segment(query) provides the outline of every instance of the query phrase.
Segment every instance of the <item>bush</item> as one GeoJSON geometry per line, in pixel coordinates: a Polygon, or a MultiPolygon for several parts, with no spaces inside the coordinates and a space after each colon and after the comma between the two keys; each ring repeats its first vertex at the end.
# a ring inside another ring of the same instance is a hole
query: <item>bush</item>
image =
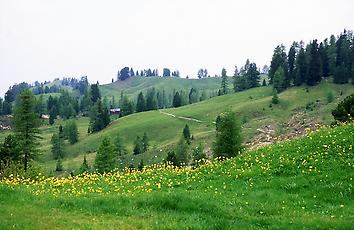
{"type": "Polygon", "coordinates": [[[332,114],[335,120],[342,122],[345,122],[353,118],[354,114],[354,94],[351,94],[351,95],[347,97],[337,105],[336,109],[332,110],[332,114]]]}

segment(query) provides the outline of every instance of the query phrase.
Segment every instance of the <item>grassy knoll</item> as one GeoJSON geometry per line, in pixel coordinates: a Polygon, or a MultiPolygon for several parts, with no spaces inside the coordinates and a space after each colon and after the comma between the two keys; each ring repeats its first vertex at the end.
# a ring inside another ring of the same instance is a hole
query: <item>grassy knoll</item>
{"type": "Polygon", "coordinates": [[[38,177],[36,181],[13,178],[4,179],[0,181],[0,224],[0,229],[65,229],[69,228],[82,229],[105,229],[109,228],[130,229],[248,229],[269,228],[292,229],[325,229],[329,228],[348,229],[352,228],[354,197],[352,192],[354,159],[354,123],[339,127],[322,129],[303,138],[269,146],[245,153],[238,157],[221,162],[209,162],[197,169],[165,167],[155,167],[145,168],[142,172],[136,171],[116,172],[103,175],[89,174],[61,179],[38,177]]]}

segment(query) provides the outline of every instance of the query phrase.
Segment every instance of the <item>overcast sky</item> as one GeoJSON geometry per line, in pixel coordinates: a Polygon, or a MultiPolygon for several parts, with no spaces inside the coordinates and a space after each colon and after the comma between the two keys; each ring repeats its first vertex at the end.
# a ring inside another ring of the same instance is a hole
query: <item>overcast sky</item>
{"type": "Polygon", "coordinates": [[[338,35],[345,28],[352,30],[354,26],[354,0],[246,0],[242,1],[230,0],[100,0],[0,0],[0,95],[3,95],[10,85],[24,81],[29,82],[51,80],[57,77],[78,77],[87,75],[91,82],[107,83],[116,78],[117,70],[125,66],[130,66],[135,69],[158,68],[160,72],[163,67],[168,67],[172,70],[178,69],[183,76],[195,76],[199,68],[207,68],[210,74],[219,74],[224,66],[231,73],[235,65],[240,67],[248,57],[260,67],[265,64],[269,65],[274,47],[281,43],[289,47],[293,40],[307,42],[315,38],[322,40],[332,34],[338,35]]]}

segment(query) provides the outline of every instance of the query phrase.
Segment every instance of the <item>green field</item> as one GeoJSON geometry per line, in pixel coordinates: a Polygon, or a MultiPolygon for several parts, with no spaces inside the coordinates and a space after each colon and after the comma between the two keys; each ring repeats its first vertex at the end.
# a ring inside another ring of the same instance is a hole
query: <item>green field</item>
{"type": "Polygon", "coordinates": [[[310,229],[351,229],[354,216],[353,188],[354,166],[354,123],[334,128],[324,128],[303,138],[269,146],[245,153],[238,157],[221,162],[209,162],[195,169],[185,168],[160,167],[156,166],[144,169],[143,172],[136,171],[116,172],[102,175],[96,174],[88,174],[60,179],[39,177],[35,180],[11,178],[0,181],[0,229],[140,229],[310,229]]]}

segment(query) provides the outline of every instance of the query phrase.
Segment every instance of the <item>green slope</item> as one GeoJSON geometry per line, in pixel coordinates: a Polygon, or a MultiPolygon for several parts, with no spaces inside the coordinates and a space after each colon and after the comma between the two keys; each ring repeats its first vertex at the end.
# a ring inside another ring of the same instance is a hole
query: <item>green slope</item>
{"type": "Polygon", "coordinates": [[[273,145],[245,153],[238,157],[221,162],[210,162],[196,169],[182,168],[178,169],[158,167],[147,168],[142,172],[138,171],[100,175],[95,174],[60,179],[52,178],[37,178],[38,182],[14,178],[0,180],[0,229],[14,228],[23,229],[127,229],[351,229],[354,216],[353,188],[354,151],[354,123],[339,127],[323,129],[303,138],[273,145]]]}
{"type": "MultiPolygon", "coordinates": [[[[68,169],[74,169],[78,167],[82,160],[82,154],[94,152],[98,147],[103,137],[108,136],[113,137],[119,132],[130,153],[124,161],[126,163],[132,161],[135,165],[141,158],[147,163],[155,163],[160,161],[164,157],[166,153],[165,149],[169,149],[179,140],[184,125],[188,124],[195,139],[194,143],[203,142],[207,150],[214,139],[214,126],[215,117],[222,112],[228,109],[236,112],[243,123],[243,133],[245,142],[251,142],[258,133],[257,129],[266,125],[272,125],[275,129],[276,135],[291,132],[300,122],[311,127],[315,124],[328,124],[333,120],[330,112],[337,104],[341,100],[346,96],[354,92],[354,86],[349,84],[345,85],[336,85],[331,83],[323,82],[320,85],[309,88],[307,93],[306,87],[294,87],[280,94],[280,104],[276,105],[271,108],[269,106],[271,99],[271,87],[261,87],[241,92],[213,98],[202,102],[178,108],[139,113],[118,119],[111,124],[104,130],[95,134],[88,135],[86,131],[85,125],[88,125],[88,120],[79,122],[83,132],[80,132],[80,139],[79,143],[67,147],[68,157],[64,162],[64,166],[68,169]],[[131,156],[134,141],[137,135],[142,136],[145,131],[149,135],[151,149],[149,152],[138,156],[131,156]],[[165,112],[178,116],[199,119],[201,122],[166,115],[165,112]],[[328,93],[333,93],[335,100],[329,103],[327,101],[327,97],[328,93]]],[[[55,162],[50,160],[50,169],[54,168],[55,162]]],[[[94,157],[94,154],[89,154],[91,161],[94,157]]]]}
{"type": "Polygon", "coordinates": [[[177,90],[188,90],[192,88],[197,88],[200,92],[205,91],[209,93],[213,91],[216,91],[220,88],[221,78],[214,78],[192,79],[188,79],[172,77],[131,77],[124,81],[116,81],[116,82],[100,86],[100,90],[103,97],[105,96],[109,98],[114,96],[117,101],[120,97],[121,91],[126,95],[135,100],[140,92],[146,92],[148,89],[153,87],[160,90],[164,90],[169,93],[172,93],[174,89],[177,90]]]}

